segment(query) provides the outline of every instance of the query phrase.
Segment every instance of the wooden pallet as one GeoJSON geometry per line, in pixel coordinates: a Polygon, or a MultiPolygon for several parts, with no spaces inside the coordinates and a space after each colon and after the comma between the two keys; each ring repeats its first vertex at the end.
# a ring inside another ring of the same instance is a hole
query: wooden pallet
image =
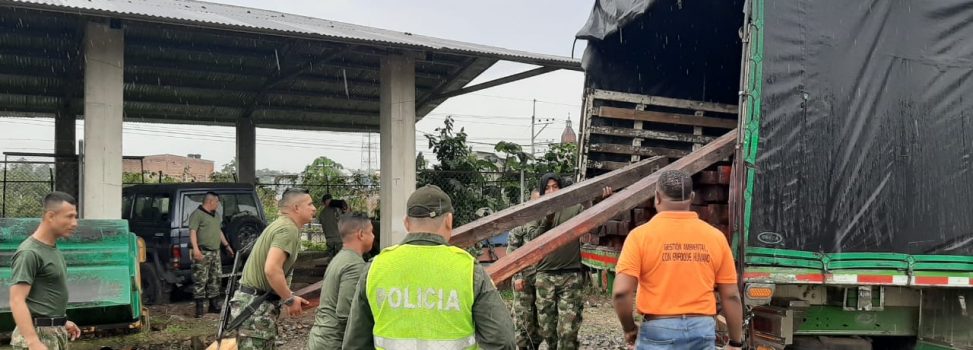
{"type": "Polygon", "coordinates": [[[674,160],[683,157],[736,127],[737,123],[737,106],[724,104],[633,94],[593,89],[586,92],[584,116],[582,120],[580,145],[582,150],[581,168],[586,179],[609,171],[621,168],[646,157],[661,156],[674,160]]]}

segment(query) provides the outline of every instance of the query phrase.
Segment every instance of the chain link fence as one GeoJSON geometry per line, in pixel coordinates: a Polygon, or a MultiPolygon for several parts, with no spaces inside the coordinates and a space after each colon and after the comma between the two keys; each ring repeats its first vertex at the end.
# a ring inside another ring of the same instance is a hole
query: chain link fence
{"type": "Polygon", "coordinates": [[[49,157],[19,157],[14,160],[1,160],[2,172],[0,196],[0,217],[14,218],[27,217],[40,217],[42,213],[42,201],[45,195],[54,190],[55,168],[55,162],[49,157]]]}

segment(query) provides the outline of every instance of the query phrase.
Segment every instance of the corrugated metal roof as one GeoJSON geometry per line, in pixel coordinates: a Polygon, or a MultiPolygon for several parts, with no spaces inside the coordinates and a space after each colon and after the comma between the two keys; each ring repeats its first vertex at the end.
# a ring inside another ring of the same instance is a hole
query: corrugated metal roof
{"type": "Polygon", "coordinates": [[[442,51],[481,57],[489,57],[517,62],[576,70],[581,70],[579,60],[561,56],[540,54],[393,31],[304,16],[251,8],[189,0],[0,0],[0,4],[36,9],[91,15],[110,16],[119,18],[176,24],[182,24],[249,32],[319,38],[327,40],[442,51]]]}

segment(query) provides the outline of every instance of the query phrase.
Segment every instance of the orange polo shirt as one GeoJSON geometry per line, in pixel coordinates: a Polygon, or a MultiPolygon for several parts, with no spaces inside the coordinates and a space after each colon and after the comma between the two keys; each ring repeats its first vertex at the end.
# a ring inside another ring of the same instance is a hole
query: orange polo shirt
{"type": "Polygon", "coordinates": [[[719,230],[700,220],[695,212],[665,211],[657,214],[648,222],[632,230],[626,239],[616,267],[616,272],[638,278],[637,308],[641,314],[662,315],[703,314],[711,315],[716,313],[716,301],[714,290],[717,284],[737,284],[737,277],[732,253],[725,237],[719,230]]]}

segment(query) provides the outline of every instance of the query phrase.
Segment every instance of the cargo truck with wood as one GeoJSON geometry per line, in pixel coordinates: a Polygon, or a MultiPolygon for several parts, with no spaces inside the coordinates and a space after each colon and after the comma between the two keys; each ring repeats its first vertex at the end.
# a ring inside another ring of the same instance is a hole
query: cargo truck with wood
{"type": "Polygon", "coordinates": [[[692,210],[725,233],[734,250],[747,310],[748,343],[756,349],[973,349],[973,206],[973,100],[966,96],[973,91],[973,26],[967,25],[973,6],[970,1],[777,1],[599,0],[577,38],[588,40],[583,62],[586,73],[580,144],[580,183],[564,190],[496,213],[456,229],[451,242],[463,247],[572,204],[591,201],[605,185],[621,190],[487,268],[495,282],[503,281],[567,242],[581,238],[583,262],[602,287],[610,288],[615,261],[629,231],[653,217],[652,198],[659,169],[680,169],[694,174],[696,197],[692,210]]]}

